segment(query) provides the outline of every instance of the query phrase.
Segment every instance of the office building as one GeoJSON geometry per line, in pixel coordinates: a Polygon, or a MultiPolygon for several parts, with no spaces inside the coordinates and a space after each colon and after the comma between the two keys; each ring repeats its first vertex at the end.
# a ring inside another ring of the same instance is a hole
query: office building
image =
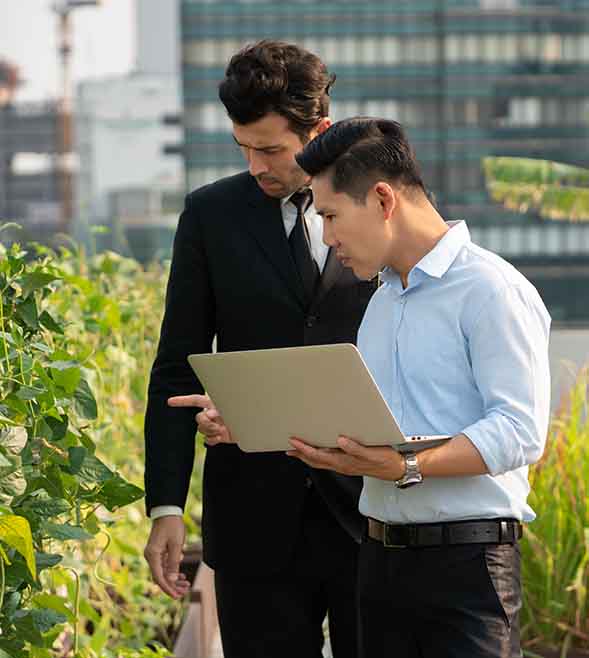
{"type": "Polygon", "coordinates": [[[321,56],[338,78],[333,91],[332,115],[335,119],[359,114],[389,117],[405,124],[423,168],[423,173],[445,217],[467,219],[474,240],[511,260],[539,286],[556,320],[589,319],[589,308],[580,300],[589,281],[589,224],[548,223],[530,213],[523,216],[503,210],[488,198],[480,162],[486,155],[514,155],[548,159],[589,166],[589,0],[416,0],[391,2],[332,0],[316,3],[305,0],[286,2],[181,0],[185,162],[188,185],[192,188],[243,168],[241,156],[231,138],[229,122],[217,97],[217,86],[229,57],[245,44],[264,38],[279,38],[301,44],[321,56]]]}

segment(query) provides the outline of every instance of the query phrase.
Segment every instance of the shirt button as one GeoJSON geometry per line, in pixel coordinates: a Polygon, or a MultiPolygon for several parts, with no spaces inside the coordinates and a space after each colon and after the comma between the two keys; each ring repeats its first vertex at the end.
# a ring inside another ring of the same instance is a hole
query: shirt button
{"type": "Polygon", "coordinates": [[[317,316],[316,316],[311,315],[306,317],[305,321],[305,325],[307,328],[311,328],[315,325],[317,320],[317,316]]]}
{"type": "Polygon", "coordinates": [[[311,480],[310,476],[306,476],[304,486],[305,484],[305,488],[310,489],[313,485],[312,478],[311,480]]]}

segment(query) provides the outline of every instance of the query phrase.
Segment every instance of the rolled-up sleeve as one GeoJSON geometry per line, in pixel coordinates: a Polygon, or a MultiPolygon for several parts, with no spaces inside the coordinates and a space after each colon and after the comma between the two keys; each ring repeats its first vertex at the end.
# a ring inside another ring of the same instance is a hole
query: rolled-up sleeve
{"type": "Polygon", "coordinates": [[[543,455],[547,435],[550,403],[550,378],[548,352],[550,317],[535,289],[522,286],[507,286],[492,295],[484,304],[468,336],[469,350],[475,382],[483,401],[484,415],[480,420],[465,428],[463,432],[477,448],[491,475],[495,476],[535,462],[543,455]]]}

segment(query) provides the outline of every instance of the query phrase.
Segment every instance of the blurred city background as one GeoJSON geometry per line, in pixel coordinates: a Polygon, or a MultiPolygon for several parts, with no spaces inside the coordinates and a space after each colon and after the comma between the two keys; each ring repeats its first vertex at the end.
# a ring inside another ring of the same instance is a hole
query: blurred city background
{"type": "Polygon", "coordinates": [[[537,285],[559,329],[552,340],[556,358],[580,363],[589,353],[589,217],[561,216],[559,220],[542,218],[537,210],[508,210],[490,198],[481,161],[487,156],[520,156],[589,167],[589,0],[495,0],[327,1],[207,0],[21,0],[0,6],[0,220],[17,222],[23,229],[3,231],[1,238],[50,242],[56,234],[66,233],[92,249],[111,249],[145,262],[170,257],[173,234],[186,191],[242,169],[241,154],[231,138],[230,124],[217,97],[217,86],[230,56],[245,44],[267,37],[295,41],[320,55],[337,76],[331,115],[336,119],[361,113],[397,119],[407,127],[428,182],[446,219],[466,219],[475,241],[507,258],[537,285]]]}

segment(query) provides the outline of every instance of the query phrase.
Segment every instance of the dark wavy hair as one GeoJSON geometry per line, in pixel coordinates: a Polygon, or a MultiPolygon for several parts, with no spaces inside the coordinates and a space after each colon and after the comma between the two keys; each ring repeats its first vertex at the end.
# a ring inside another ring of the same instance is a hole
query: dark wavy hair
{"type": "Polygon", "coordinates": [[[231,58],[219,87],[219,96],[226,109],[231,120],[238,124],[246,125],[262,118],[273,111],[289,120],[289,128],[300,136],[302,143],[306,142],[312,129],[329,111],[329,91],[335,80],[319,57],[296,45],[274,40],[262,40],[241,50],[231,58]]]}
{"type": "Polygon", "coordinates": [[[400,124],[395,121],[368,117],[356,117],[336,122],[327,130],[308,143],[302,151],[295,156],[297,163],[308,175],[315,176],[329,170],[332,186],[335,192],[344,192],[360,203],[364,202],[369,189],[380,179],[386,180],[412,190],[419,189],[428,197],[415,156],[400,124]]]}

